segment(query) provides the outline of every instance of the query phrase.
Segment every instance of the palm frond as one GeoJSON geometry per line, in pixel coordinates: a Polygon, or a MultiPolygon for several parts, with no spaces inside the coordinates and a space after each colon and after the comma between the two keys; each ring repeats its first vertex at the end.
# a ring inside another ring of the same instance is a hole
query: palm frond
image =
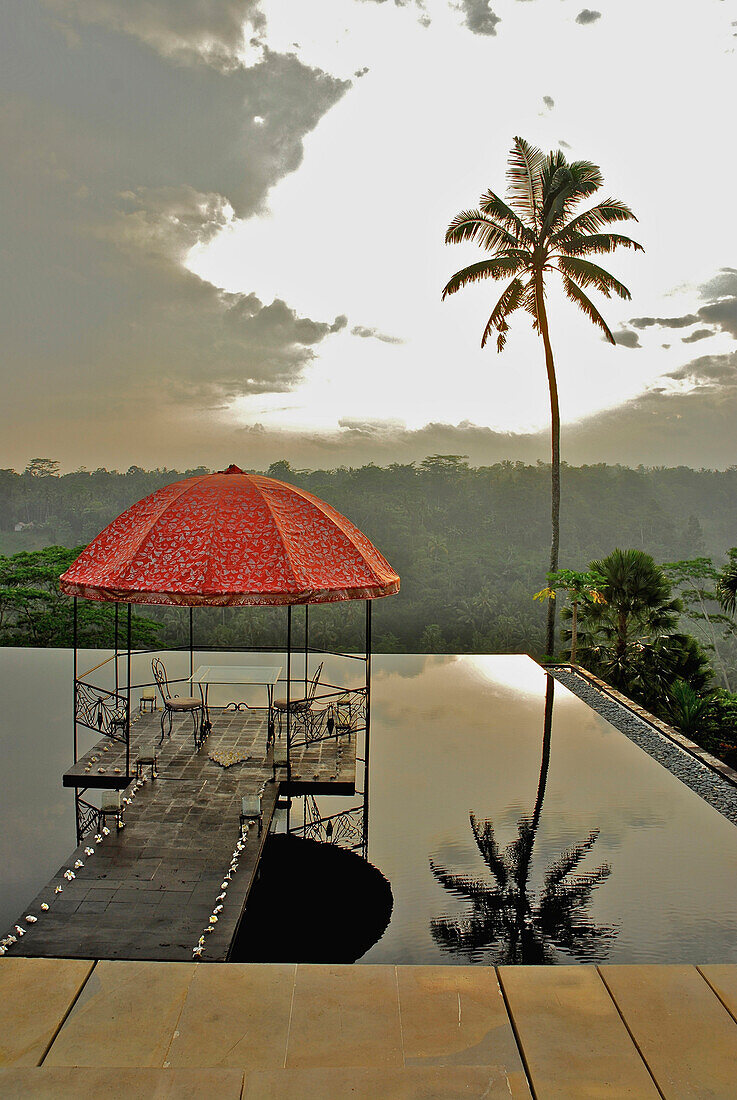
{"type": "Polygon", "coordinates": [[[477,210],[467,210],[460,213],[452,220],[445,235],[445,244],[451,244],[474,241],[488,250],[497,249],[503,247],[515,247],[519,241],[505,227],[477,210]]]}
{"type": "Polygon", "coordinates": [[[543,190],[545,193],[555,186],[554,181],[556,177],[561,171],[565,171],[570,175],[570,168],[565,156],[561,150],[552,151],[545,157],[540,171],[543,190]]]}
{"type": "Polygon", "coordinates": [[[526,256],[520,260],[520,256],[503,254],[496,257],[478,262],[460,270],[453,275],[443,290],[442,298],[454,293],[468,284],[480,281],[486,278],[498,279],[517,274],[527,261],[526,256]]]}
{"type": "Polygon", "coordinates": [[[564,274],[563,279],[564,292],[569,299],[578,305],[594,324],[601,328],[610,343],[616,344],[615,339],[606,323],[594,305],[572,279],[564,274]]]}
{"type": "Polygon", "coordinates": [[[576,256],[558,255],[557,260],[558,270],[569,277],[574,279],[583,288],[593,286],[607,297],[610,297],[612,291],[625,300],[629,300],[631,296],[629,290],[617,279],[604,269],[583,258],[576,256]]]}
{"type": "Polygon", "coordinates": [[[481,855],[501,890],[506,887],[508,879],[508,872],[496,841],[492,820],[487,819],[481,822],[476,818],[475,813],[470,813],[470,820],[472,831],[478,848],[481,855]]]}
{"type": "Polygon", "coordinates": [[[432,873],[441,884],[447,889],[470,899],[485,899],[494,889],[482,880],[475,879],[471,876],[454,874],[442,867],[437,866],[430,858],[430,868],[432,873]]]}
{"type": "Polygon", "coordinates": [[[599,829],[591,831],[587,839],[583,842],[565,850],[551,866],[546,874],[544,887],[546,892],[553,892],[571,872],[576,868],[588,851],[592,848],[599,836],[599,829]]]}
{"type": "Polygon", "coordinates": [[[508,231],[514,235],[518,244],[522,242],[534,248],[535,240],[534,234],[504,200],[499,197],[495,192],[489,190],[481,196],[479,203],[480,213],[501,223],[508,231]]]}
{"type": "Polygon", "coordinates": [[[590,162],[579,161],[568,164],[562,153],[549,153],[542,170],[544,201],[544,212],[541,230],[541,236],[544,240],[554,229],[569,218],[574,207],[584,199],[588,197],[602,185],[603,181],[599,167],[590,162]]]}
{"type": "Polygon", "coordinates": [[[567,255],[576,256],[609,253],[620,247],[633,249],[637,251],[644,251],[643,246],[628,237],[615,233],[583,234],[577,233],[559,243],[558,247],[567,255]]]}
{"type": "Polygon", "coordinates": [[[525,311],[532,316],[533,324],[533,328],[536,332],[540,333],[540,327],[538,313],[538,306],[536,290],[533,277],[528,282],[525,286],[523,295],[520,304],[525,311]]]}
{"type": "Polygon", "coordinates": [[[506,341],[506,337],[509,327],[506,318],[518,308],[523,289],[523,285],[516,276],[507,286],[498,300],[490,316],[482,336],[481,347],[484,347],[493,329],[496,328],[499,334],[497,341],[497,351],[501,352],[506,341]]]}
{"type": "Polygon", "coordinates": [[[721,605],[729,614],[734,615],[737,605],[737,565],[733,560],[727,563],[721,573],[717,582],[717,596],[721,605]]]}
{"type": "Polygon", "coordinates": [[[525,222],[532,227],[539,225],[540,214],[543,202],[541,171],[545,158],[541,150],[531,145],[521,137],[516,136],[509,157],[507,175],[509,185],[508,194],[525,222]]]}
{"type": "Polygon", "coordinates": [[[574,161],[568,166],[575,181],[575,188],[577,201],[590,195],[603,186],[603,178],[600,167],[588,161],[574,161]]]}
{"type": "Polygon", "coordinates": [[[556,247],[570,235],[574,235],[578,233],[596,233],[606,225],[621,221],[632,220],[638,221],[627,205],[616,199],[607,199],[576,216],[554,235],[550,240],[550,245],[556,247]]]}

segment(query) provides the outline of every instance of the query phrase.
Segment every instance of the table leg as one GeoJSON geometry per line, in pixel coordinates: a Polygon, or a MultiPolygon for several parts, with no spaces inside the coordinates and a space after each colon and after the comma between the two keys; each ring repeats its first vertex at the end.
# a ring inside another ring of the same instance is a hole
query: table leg
{"type": "Polygon", "coordinates": [[[204,684],[204,692],[202,682],[199,685],[203,706],[202,741],[211,733],[212,725],[210,719],[208,702],[209,688],[209,683],[204,684]]]}
{"type": "Polygon", "coordinates": [[[268,715],[267,722],[267,749],[274,740],[274,735],[275,731],[274,726],[273,698],[274,686],[273,684],[267,684],[268,715]]]}

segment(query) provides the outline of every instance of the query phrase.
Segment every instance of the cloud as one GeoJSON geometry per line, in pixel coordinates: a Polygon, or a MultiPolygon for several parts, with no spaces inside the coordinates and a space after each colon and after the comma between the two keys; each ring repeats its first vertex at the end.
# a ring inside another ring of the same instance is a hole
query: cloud
{"type": "Polygon", "coordinates": [[[638,329],[643,330],[649,327],[656,326],[670,328],[677,328],[688,327],[694,324],[698,321],[698,317],[693,314],[689,314],[679,317],[643,317],[631,318],[627,323],[638,329]]]}
{"type": "MultiPolygon", "coordinates": [[[[733,436],[737,413],[737,385],[710,385],[686,393],[652,390],[622,406],[572,424],[563,424],[561,442],[563,460],[573,465],[607,462],[628,465],[690,465],[695,468],[725,468],[735,463],[733,436]]],[[[237,429],[216,460],[224,462],[232,452],[243,457],[241,463],[266,469],[270,462],[282,457],[299,466],[327,468],[373,462],[381,465],[419,461],[431,454],[465,454],[472,465],[484,465],[507,460],[531,463],[550,460],[549,432],[526,434],[502,433],[467,422],[456,425],[433,423],[415,431],[387,422],[345,420],[335,433],[269,432],[255,440],[252,434],[237,429]]],[[[737,360],[691,365],[700,377],[711,374],[720,381],[737,375],[737,360]]]]}
{"type": "Polygon", "coordinates": [[[589,25],[594,23],[601,18],[601,13],[597,11],[589,9],[582,9],[576,17],[575,22],[580,25],[589,25]]]}
{"type": "MultiPolygon", "coordinates": [[[[699,287],[699,296],[708,302],[695,312],[678,317],[641,317],[630,319],[629,324],[640,330],[654,326],[675,329],[691,326],[701,321],[737,339],[737,270],[727,267],[720,269],[714,276],[699,287]]],[[[693,342],[714,333],[703,328],[685,338],[684,342],[693,342]]]]}
{"type": "Polygon", "coordinates": [[[705,282],[699,289],[702,297],[711,300],[727,296],[737,296],[737,269],[729,267],[723,267],[710,279],[705,282]]]}
{"type": "Polygon", "coordinates": [[[737,387],[737,351],[718,355],[709,355],[697,358],[668,373],[664,377],[680,381],[685,381],[696,387],[712,388],[715,386],[733,388],[737,387]]]}
{"type": "Polygon", "coordinates": [[[405,422],[399,419],[368,419],[345,417],[338,420],[338,427],[353,435],[376,438],[388,435],[392,435],[405,430],[405,422]]]}
{"type": "Polygon", "coordinates": [[[715,325],[722,331],[737,339],[737,296],[732,297],[725,298],[700,308],[698,312],[699,319],[715,325]]]}
{"type": "Polygon", "coordinates": [[[464,14],[464,24],[473,34],[488,36],[496,36],[496,26],[502,20],[491,9],[489,0],[460,0],[459,4],[453,5],[464,14]]]}
{"type": "MultiPolygon", "coordinates": [[[[4,365],[9,377],[24,381],[6,391],[0,411],[0,427],[5,443],[32,449],[60,438],[125,442],[128,435],[158,437],[162,450],[181,430],[182,418],[212,409],[240,393],[282,392],[295,384],[314,357],[316,345],[347,324],[347,318],[302,317],[284,301],[261,302],[255,278],[251,294],[225,294],[182,267],[191,246],[210,240],[233,216],[247,217],[263,209],[270,187],[301,164],[304,139],[351,85],[288,56],[265,50],[259,63],[247,69],[175,63],[144,44],[142,34],[106,32],[80,23],[73,47],[47,12],[30,4],[16,6],[16,20],[0,43],[0,92],[6,107],[0,115],[0,136],[6,169],[0,182],[3,225],[0,263],[5,268],[0,306],[4,365]],[[34,96],[19,94],[13,78],[20,71],[34,74],[34,96]]],[[[191,15],[192,42],[204,27],[230,41],[226,15],[235,5],[130,4],[130,18],[144,18],[150,8],[180,29],[191,15]]],[[[127,9],[128,5],[85,5],[90,14],[127,9]]]]}
{"type": "Polygon", "coordinates": [[[637,348],[641,347],[638,334],[628,329],[620,329],[612,333],[618,345],[630,348],[637,348]]]}
{"type": "Polygon", "coordinates": [[[351,330],[351,334],[363,338],[373,338],[385,343],[397,345],[402,344],[405,342],[402,338],[385,334],[374,328],[359,325],[355,325],[351,330]]]}
{"type": "Polygon", "coordinates": [[[44,5],[60,18],[74,24],[98,25],[136,37],[164,56],[186,61],[203,60],[219,67],[230,68],[238,64],[238,59],[246,44],[244,33],[256,38],[266,29],[266,18],[259,9],[259,0],[179,0],[47,0],[43,0],[44,5]]]}
{"type": "Polygon", "coordinates": [[[714,330],[710,329],[697,329],[688,336],[682,338],[682,343],[692,343],[709,337],[714,334],[714,330]]]}
{"type": "MultiPolygon", "coordinates": [[[[420,25],[426,28],[431,25],[431,19],[427,14],[425,10],[425,0],[394,0],[394,6],[399,8],[411,6],[413,4],[419,9],[420,13],[418,21],[420,25]]],[[[383,4],[387,0],[358,0],[362,3],[372,3],[383,4]]]]}

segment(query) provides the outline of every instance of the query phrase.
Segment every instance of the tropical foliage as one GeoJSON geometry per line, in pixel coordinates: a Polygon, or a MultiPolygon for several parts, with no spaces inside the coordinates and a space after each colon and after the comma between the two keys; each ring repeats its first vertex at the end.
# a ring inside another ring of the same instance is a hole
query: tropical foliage
{"type": "Polygon", "coordinates": [[[533,599],[555,599],[557,591],[565,592],[569,600],[571,609],[570,660],[575,665],[577,657],[577,637],[578,609],[581,603],[588,601],[601,604],[606,602],[602,590],[606,578],[592,570],[584,572],[567,569],[563,569],[547,575],[547,587],[534,594],[533,599]]]}
{"type": "Polygon", "coordinates": [[[644,551],[616,549],[605,558],[592,561],[589,568],[603,578],[601,591],[606,603],[589,603],[580,609],[581,662],[614,686],[634,693],[648,706],[664,706],[671,685],[678,679],[685,680],[697,690],[705,688],[712,674],[705,656],[694,639],[678,630],[683,605],[671,596],[671,585],[664,571],[644,551]]]}
{"type": "Polygon", "coordinates": [[[710,653],[715,671],[726,689],[731,689],[735,666],[736,648],[735,625],[732,612],[728,613],[720,605],[722,597],[721,582],[737,551],[728,551],[730,561],[721,572],[708,557],[665,563],[662,568],[673,584],[683,605],[682,621],[693,634],[704,650],[710,653]]]}
{"type": "MultiPolygon", "coordinates": [[[[605,269],[592,262],[590,256],[613,253],[619,247],[642,250],[642,246],[628,237],[608,230],[611,225],[636,218],[630,209],[619,200],[608,198],[581,212],[576,208],[603,187],[601,170],[589,161],[568,161],[560,150],[546,154],[517,136],[508,159],[508,192],[506,201],[491,189],[481,196],[478,209],[464,210],[453,219],[446,232],[445,243],[460,244],[473,241],[490,254],[489,258],[463,268],[454,274],[443,289],[443,298],[483,279],[509,280],[490,315],[482,336],[481,347],[495,331],[498,353],[504,349],[511,315],[521,308],[531,316],[533,327],[543,342],[551,408],[552,474],[550,572],[558,570],[560,511],[560,421],[558,389],[545,300],[547,278],[554,272],[561,277],[564,294],[599,328],[610,343],[615,344],[615,337],[587,293],[592,288],[608,298],[613,293],[626,300],[631,296],[626,287],[605,269]]],[[[545,650],[552,655],[555,635],[555,602],[549,598],[545,650]]]]}
{"type": "MultiPolygon", "coordinates": [[[[549,527],[545,504],[549,497],[549,466],[507,462],[474,469],[460,456],[445,456],[384,468],[373,466],[332,470],[295,470],[285,462],[274,463],[267,472],[313,492],[359,524],[402,576],[402,588],[398,596],[378,601],[374,609],[374,644],[379,652],[528,652],[541,657],[544,614],[530,595],[539,589],[549,550],[549,527]]],[[[731,517],[737,513],[737,471],[694,471],[686,468],[638,470],[601,465],[578,468],[562,465],[563,487],[570,509],[561,544],[562,561],[573,570],[586,570],[588,561],[605,556],[615,544],[644,548],[659,562],[711,555],[719,570],[722,550],[735,536],[731,517]]],[[[131,503],[165,485],[197,471],[132,469],[124,473],[105,470],[77,471],[59,476],[0,471],[0,551],[8,556],[58,545],[73,547],[87,542],[131,503]]],[[[213,609],[196,614],[196,637],[202,644],[284,644],[285,617],[272,609],[213,609]]],[[[362,608],[352,607],[316,609],[310,620],[316,643],[341,648],[361,643],[362,608]]],[[[161,623],[160,644],[182,644],[188,639],[188,616],[178,608],[150,608],[145,616],[161,623]]],[[[722,636],[723,627],[716,633],[727,672],[737,680],[737,639],[722,636]]],[[[694,624],[682,616],[680,631],[697,634],[694,624]]],[[[709,612],[722,613],[715,602],[709,612]]]]}
{"type": "MultiPolygon", "coordinates": [[[[53,546],[33,553],[23,552],[10,557],[0,556],[0,644],[14,646],[70,646],[73,638],[73,601],[60,592],[58,579],[84,547],[72,549],[53,546]]],[[[100,648],[113,646],[115,633],[115,605],[79,600],[78,605],[78,643],[80,647],[100,648]]],[[[132,639],[135,644],[152,645],[157,641],[159,625],[138,615],[132,615],[132,639]]]]}

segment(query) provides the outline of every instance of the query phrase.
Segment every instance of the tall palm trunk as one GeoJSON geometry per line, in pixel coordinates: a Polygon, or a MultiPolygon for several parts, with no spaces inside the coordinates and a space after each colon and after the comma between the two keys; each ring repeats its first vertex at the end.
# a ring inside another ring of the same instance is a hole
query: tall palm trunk
{"type": "Polygon", "coordinates": [[[547,679],[544,712],[544,722],[540,771],[539,775],[536,799],[531,822],[533,835],[537,832],[545,794],[549,769],[551,745],[553,707],[554,703],[554,688],[555,682],[552,676],[548,675],[547,679]]]}
{"type": "Polygon", "coordinates": [[[541,763],[535,804],[530,824],[529,842],[526,850],[522,855],[518,877],[518,893],[516,911],[515,929],[522,947],[522,957],[520,961],[524,963],[532,961],[524,957],[525,933],[525,917],[531,908],[528,893],[528,884],[534,845],[539,825],[547,783],[550,761],[553,705],[554,701],[554,678],[548,674],[546,688],[541,763]]]}
{"type": "MultiPolygon", "coordinates": [[[[542,275],[542,270],[537,270],[535,276],[537,313],[538,322],[544,346],[550,398],[551,414],[551,537],[550,572],[556,572],[558,567],[560,508],[560,420],[557,382],[545,308],[542,275]]],[[[555,649],[555,600],[551,597],[548,602],[546,629],[545,654],[552,657],[555,649]]]]}
{"type": "Polygon", "coordinates": [[[577,646],[577,624],[578,600],[574,599],[572,602],[572,630],[571,649],[570,660],[571,664],[576,664],[577,646]]]}

